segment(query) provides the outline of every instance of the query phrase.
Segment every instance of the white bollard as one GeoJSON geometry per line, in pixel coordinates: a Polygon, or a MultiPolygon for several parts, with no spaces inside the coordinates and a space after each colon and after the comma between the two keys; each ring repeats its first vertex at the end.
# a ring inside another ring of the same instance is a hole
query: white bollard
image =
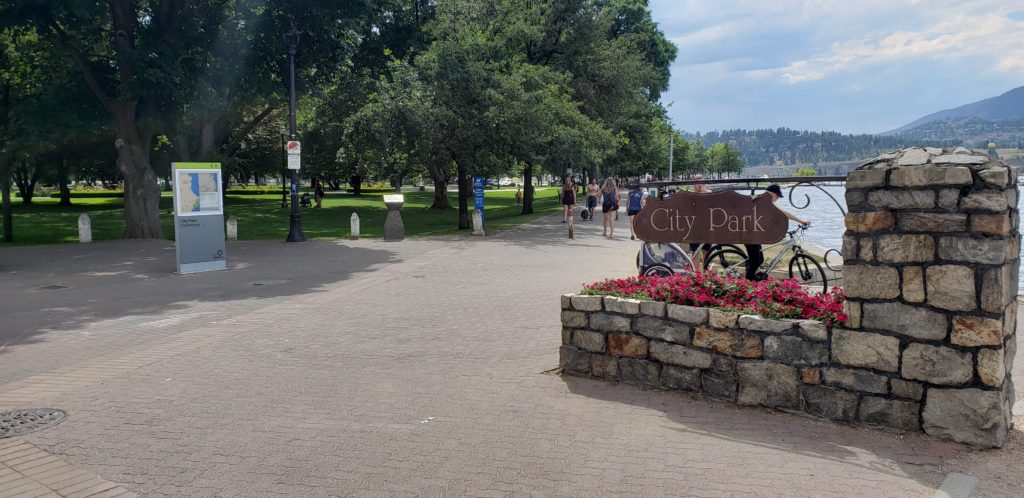
{"type": "Polygon", "coordinates": [[[484,236],[482,213],[479,211],[474,210],[472,215],[473,229],[474,229],[473,234],[474,235],[484,236]]]}
{"type": "Polygon", "coordinates": [[[228,218],[226,223],[227,229],[226,228],[227,240],[238,240],[237,229],[237,221],[236,217],[232,216],[228,218]]]}
{"type": "Polygon", "coordinates": [[[79,216],[78,223],[79,239],[80,243],[92,243],[91,223],[91,219],[88,214],[84,213],[79,216]]]}
{"type": "Polygon", "coordinates": [[[356,240],[360,238],[360,221],[358,216],[355,212],[351,215],[350,222],[351,226],[350,230],[351,234],[351,239],[356,240]]]}

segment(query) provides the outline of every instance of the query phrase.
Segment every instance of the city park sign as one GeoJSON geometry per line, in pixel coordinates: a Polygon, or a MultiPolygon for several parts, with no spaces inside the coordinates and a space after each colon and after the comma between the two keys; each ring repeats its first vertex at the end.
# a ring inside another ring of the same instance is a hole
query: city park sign
{"type": "Polygon", "coordinates": [[[770,195],[764,194],[753,198],[730,190],[721,192],[707,193],[680,192],[668,197],[650,197],[641,211],[634,218],[634,232],[640,240],[659,243],[702,243],[719,244],[730,243],[769,244],[778,242],[785,236],[788,225],[788,217],[775,206],[770,195]]]}

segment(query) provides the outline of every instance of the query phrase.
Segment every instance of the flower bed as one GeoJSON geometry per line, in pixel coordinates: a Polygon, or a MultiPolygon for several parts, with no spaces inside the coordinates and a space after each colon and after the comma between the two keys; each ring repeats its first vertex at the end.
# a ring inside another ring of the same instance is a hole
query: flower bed
{"type": "Polygon", "coordinates": [[[694,274],[678,274],[670,277],[640,276],[623,279],[610,279],[584,286],[581,295],[611,296],[719,309],[740,314],[753,314],[771,318],[794,318],[819,320],[829,327],[845,321],[847,317],[843,312],[845,297],[841,288],[834,288],[828,293],[811,293],[801,287],[795,279],[780,280],[772,279],[754,282],[741,278],[723,277],[711,272],[698,272],[694,274]]]}

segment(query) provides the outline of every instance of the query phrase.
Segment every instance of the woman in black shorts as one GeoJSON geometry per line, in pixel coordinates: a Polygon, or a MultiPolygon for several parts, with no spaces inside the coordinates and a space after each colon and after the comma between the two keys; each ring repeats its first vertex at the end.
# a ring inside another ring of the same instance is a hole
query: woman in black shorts
{"type": "Polygon", "coordinates": [[[575,184],[571,177],[567,177],[563,186],[562,199],[562,203],[565,207],[563,215],[563,223],[565,223],[569,217],[574,216],[573,211],[573,207],[575,203],[575,184]]]}

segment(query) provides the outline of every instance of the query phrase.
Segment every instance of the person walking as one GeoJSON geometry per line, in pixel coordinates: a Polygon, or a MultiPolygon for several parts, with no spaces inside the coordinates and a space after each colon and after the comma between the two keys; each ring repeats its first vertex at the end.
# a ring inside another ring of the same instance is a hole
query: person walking
{"type": "Polygon", "coordinates": [[[594,212],[597,205],[598,197],[601,190],[595,178],[591,178],[589,185],[587,186],[586,197],[586,202],[585,206],[588,211],[589,217],[588,219],[593,220],[594,218],[594,212]]]}
{"type": "Polygon", "coordinates": [[[322,201],[325,195],[324,189],[322,181],[317,177],[314,181],[314,190],[315,204],[315,208],[322,208],[322,201]]]}
{"type": "Polygon", "coordinates": [[[576,192],[575,191],[575,183],[571,176],[567,176],[562,191],[562,204],[565,206],[563,216],[563,223],[567,222],[568,218],[574,216],[573,211],[573,207],[575,203],[576,192]]]}
{"type": "MultiPolygon", "coordinates": [[[[758,275],[758,271],[761,265],[764,261],[764,258],[761,244],[745,244],[748,257],[747,258],[746,279],[752,281],[767,277],[758,275]]],[[[773,203],[778,201],[782,196],[781,186],[775,184],[771,184],[766,189],[766,194],[770,195],[773,203]]],[[[779,210],[789,219],[796,222],[801,225],[810,226],[810,221],[801,219],[784,210],[779,210]]]]}
{"type": "Polygon", "coordinates": [[[646,201],[647,194],[638,186],[628,192],[627,214],[629,218],[630,236],[630,240],[635,240],[634,219],[635,215],[641,211],[646,201]]]}
{"type": "Polygon", "coordinates": [[[619,199],[617,185],[614,178],[610,177],[605,180],[602,190],[602,201],[603,225],[604,235],[610,238],[614,238],[615,217],[618,209],[619,199]]]}

